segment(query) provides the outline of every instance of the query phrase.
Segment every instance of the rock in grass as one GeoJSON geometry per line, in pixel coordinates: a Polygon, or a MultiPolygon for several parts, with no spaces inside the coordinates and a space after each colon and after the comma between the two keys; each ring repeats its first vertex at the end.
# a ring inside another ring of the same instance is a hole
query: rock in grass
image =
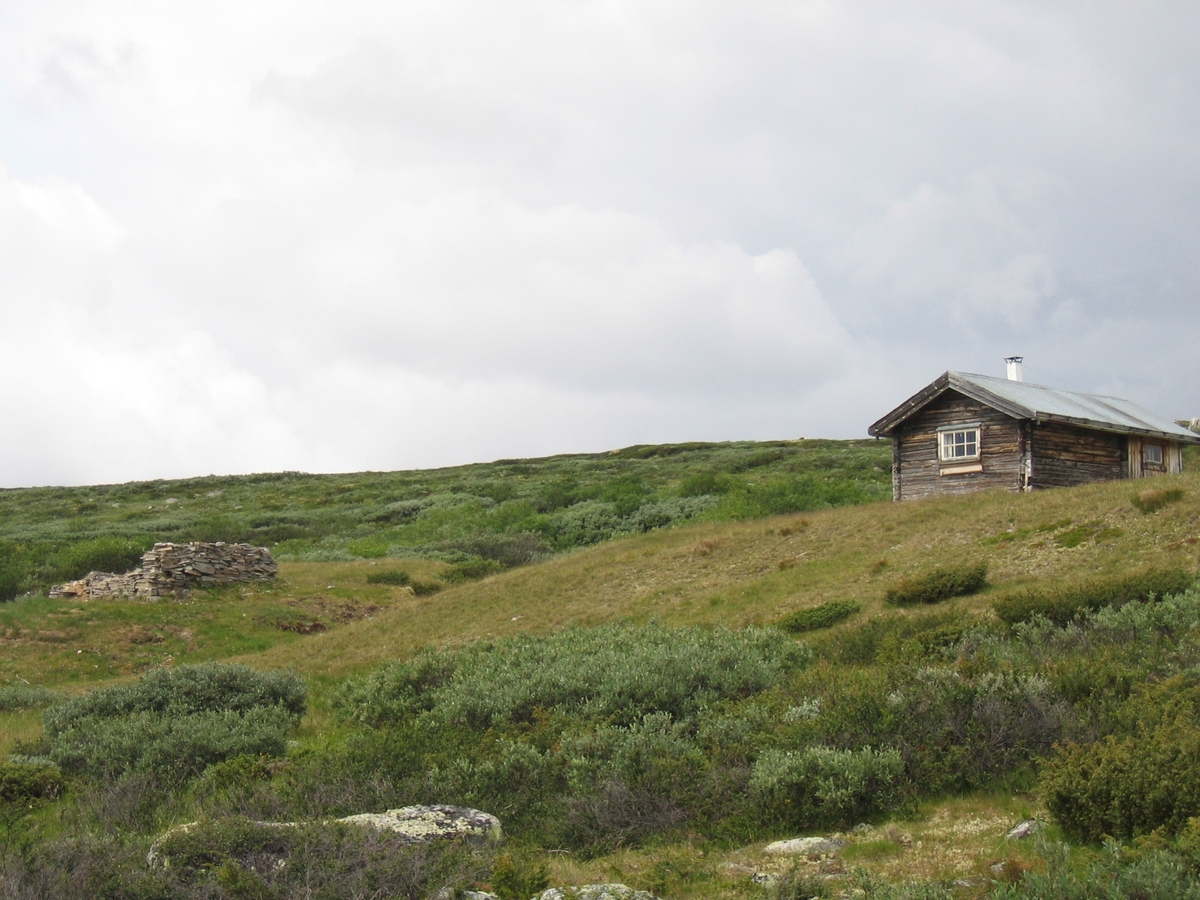
{"type": "Polygon", "coordinates": [[[801,855],[810,857],[836,854],[845,846],[845,842],[839,839],[822,837],[803,837],[788,840],[778,841],[768,845],[764,848],[764,852],[774,855],[801,855]]]}
{"type": "Polygon", "coordinates": [[[403,807],[382,813],[365,813],[340,818],[339,822],[395,832],[418,843],[444,839],[462,838],[474,846],[499,843],[502,838],[501,824],[495,816],[472,808],[445,805],[403,807]]]}
{"type": "Polygon", "coordinates": [[[1028,819],[1020,823],[1007,832],[1006,838],[1010,840],[1022,840],[1036,835],[1042,831],[1042,825],[1037,819],[1028,819]]]}
{"type": "Polygon", "coordinates": [[[636,890],[624,884],[618,883],[610,883],[561,888],[549,888],[541,893],[535,900],[658,900],[651,893],[641,890],[636,890]]]}
{"type": "MultiPolygon", "coordinates": [[[[337,820],[324,820],[328,824],[344,824],[397,833],[405,843],[416,844],[459,839],[474,847],[498,843],[502,838],[501,824],[495,816],[472,808],[445,805],[403,807],[382,813],[367,813],[348,816],[337,820]]],[[[171,843],[199,835],[201,840],[211,840],[204,836],[210,823],[190,822],[170,829],[152,843],[146,858],[151,868],[167,866],[171,843]]],[[[315,823],[249,821],[241,820],[250,827],[278,833],[315,823]]]]}

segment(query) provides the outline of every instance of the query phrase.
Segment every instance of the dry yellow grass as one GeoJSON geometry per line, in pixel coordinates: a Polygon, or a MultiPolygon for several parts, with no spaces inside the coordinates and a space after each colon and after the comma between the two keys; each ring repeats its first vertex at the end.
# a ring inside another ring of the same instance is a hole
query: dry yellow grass
{"type": "Polygon", "coordinates": [[[696,900],[707,897],[763,897],[762,889],[755,882],[755,876],[780,876],[792,869],[803,875],[829,878],[834,885],[843,884],[851,871],[861,868],[894,883],[918,880],[963,881],[982,887],[999,877],[991,867],[1004,864],[1009,872],[1042,868],[1043,864],[1036,854],[1036,841],[1006,841],[1006,833],[1019,822],[1037,815],[1039,811],[1023,798],[979,794],[928,805],[913,819],[901,819],[867,830],[834,834],[847,844],[841,853],[820,858],[786,857],[764,853],[765,843],[730,849],[683,843],[670,846],[624,850],[591,860],[579,860],[566,853],[551,856],[552,883],[573,885],[619,880],[677,900],[696,900]]]}
{"type": "MultiPolygon", "coordinates": [[[[859,600],[866,616],[881,611],[883,589],[897,578],[940,564],[988,561],[991,586],[982,594],[953,602],[963,608],[986,609],[998,593],[1027,585],[1108,574],[1146,566],[1181,566],[1195,571],[1200,558],[1200,476],[1189,474],[1161,479],[1163,485],[1183,489],[1183,499],[1147,516],[1130,502],[1138,486],[1124,481],[1022,495],[999,493],[897,504],[885,503],[737,523],[706,523],[623,539],[421,598],[405,593],[373,618],[243,658],[259,667],[291,667],[311,675],[343,676],[407,654],[423,644],[446,645],[521,631],[548,632],[573,624],[588,625],[619,619],[642,621],[655,617],[668,624],[723,623],[732,627],[768,622],[792,610],[837,598],[859,600]]],[[[335,580],[345,596],[354,596],[356,581],[364,586],[369,563],[283,565],[284,586],[295,592],[318,591],[335,580]]]]}

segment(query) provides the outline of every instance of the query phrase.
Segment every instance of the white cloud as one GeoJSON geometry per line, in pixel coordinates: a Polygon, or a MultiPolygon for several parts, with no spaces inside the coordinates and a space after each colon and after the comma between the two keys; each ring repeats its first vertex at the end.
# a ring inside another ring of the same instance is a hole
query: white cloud
{"type": "Polygon", "coordinates": [[[1200,404],[1200,366],[1185,341],[1200,325],[1194,247],[1200,235],[1200,80],[1189,36],[1200,23],[1191,8],[963,3],[528,3],[220,2],[184,7],[119,0],[18,0],[0,15],[0,259],[0,413],[20,438],[0,447],[0,485],[261,469],[392,467],[613,446],[643,440],[858,434],[883,410],[947,367],[994,371],[1011,351],[1078,386],[1127,385],[1132,398],[1170,412],[1200,404]]]}

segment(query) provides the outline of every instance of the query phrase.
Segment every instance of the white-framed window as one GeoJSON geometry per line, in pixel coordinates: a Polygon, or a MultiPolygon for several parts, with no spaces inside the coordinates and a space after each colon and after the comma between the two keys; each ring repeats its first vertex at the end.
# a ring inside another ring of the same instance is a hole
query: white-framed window
{"type": "Polygon", "coordinates": [[[939,460],[944,463],[950,463],[971,461],[980,459],[980,424],[975,423],[966,425],[949,426],[938,430],[939,460]]]}
{"type": "Polygon", "coordinates": [[[1153,444],[1144,444],[1142,449],[1143,461],[1144,464],[1159,466],[1163,465],[1163,449],[1161,445],[1153,444]]]}

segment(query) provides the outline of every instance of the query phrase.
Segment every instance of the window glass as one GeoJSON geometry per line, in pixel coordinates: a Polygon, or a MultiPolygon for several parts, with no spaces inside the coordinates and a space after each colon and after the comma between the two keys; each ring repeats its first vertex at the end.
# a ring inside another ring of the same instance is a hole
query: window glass
{"type": "Polygon", "coordinates": [[[1162,448],[1160,445],[1150,444],[1143,445],[1143,459],[1144,463],[1155,465],[1161,465],[1163,461],[1162,448]]]}
{"type": "Polygon", "coordinates": [[[941,460],[948,461],[976,458],[979,454],[979,428],[974,428],[941,432],[941,460]]]}

